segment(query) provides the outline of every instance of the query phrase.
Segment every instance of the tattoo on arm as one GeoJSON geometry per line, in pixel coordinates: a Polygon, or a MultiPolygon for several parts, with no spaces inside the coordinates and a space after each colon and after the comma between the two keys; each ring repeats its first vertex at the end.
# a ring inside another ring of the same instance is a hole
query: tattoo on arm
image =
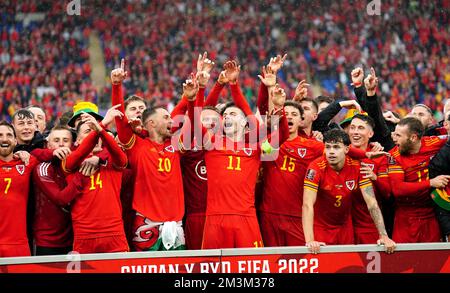
{"type": "Polygon", "coordinates": [[[372,203],[368,208],[369,212],[378,231],[380,235],[387,235],[383,218],[383,216],[376,200],[375,194],[372,186],[368,186],[370,187],[365,188],[365,196],[369,198],[369,199],[372,203]]]}

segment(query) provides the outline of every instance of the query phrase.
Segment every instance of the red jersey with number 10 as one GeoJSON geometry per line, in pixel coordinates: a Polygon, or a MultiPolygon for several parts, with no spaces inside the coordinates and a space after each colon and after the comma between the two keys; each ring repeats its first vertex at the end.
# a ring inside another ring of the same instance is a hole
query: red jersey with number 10
{"type": "Polygon", "coordinates": [[[129,162],[135,176],[133,203],[133,209],[155,222],[178,221],[182,220],[184,213],[184,196],[179,153],[171,143],[170,139],[163,144],[159,144],[148,139],[142,139],[134,134],[130,146],[127,152],[129,162]]]}

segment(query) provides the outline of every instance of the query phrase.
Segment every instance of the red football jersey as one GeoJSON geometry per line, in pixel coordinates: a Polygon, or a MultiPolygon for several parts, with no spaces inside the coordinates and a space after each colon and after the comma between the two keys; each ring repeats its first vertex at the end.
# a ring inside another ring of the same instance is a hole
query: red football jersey
{"type": "Polygon", "coordinates": [[[65,247],[72,246],[73,239],[72,228],[71,215],[69,210],[65,210],[54,198],[60,196],[61,193],[67,193],[72,196],[74,194],[80,195],[83,189],[83,182],[76,177],[67,184],[64,174],[59,165],[48,162],[38,164],[33,173],[33,178],[36,206],[33,227],[34,241],[37,246],[48,247],[65,247]]]}
{"type": "Polygon", "coordinates": [[[30,177],[34,168],[39,162],[31,155],[29,165],[25,166],[21,160],[15,159],[9,162],[0,161],[0,236],[0,244],[28,244],[27,231],[27,204],[30,185],[30,177]]]}
{"type": "MultiPolygon", "coordinates": [[[[90,183],[83,188],[82,194],[74,199],[71,205],[72,207],[71,211],[72,217],[74,236],[75,239],[80,239],[95,238],[105,236],[124,235],[120,197],[121,184],[122,180],[122,171],[115,169],[112,165],[112,158],[109,156],[104,165],[101,164],[98,170],[94,175],[90,176],[90,183]]],[[[71,180],[69,176],[67,180],[71,180]]]]}
{"type": "Polygon", "coordinates": [[[206,167],[208,171],[207,215],[222,215],[227,214],[249,216],[255,216],[255,189],[257,174],[260,164],[260,148],[255,145],[243,144],[237,148],[236,144],[227,138],[223,138],[221,148],[216,141],[216,146],[213,150],[207,151],[205,155],[206,167]],[[235,148],[230,148],[233,144],[235,148]]]}
{"type": "Polygon", "coordinates": [[[439,137],[432,136],[428,137],[423,137],[421,141],[421,148],[417,154],[409,155],[401,155],[397,146],[390,151],[392,157],[389,161],[389,178],[391,182],[392,191],[396,201],[396,205],[412,207],[416,209],[421,208],[426,208],[428,212],[432,212],[433,203],[430,194],[430,187],[428,171],[429,163],[431,159],[441,148],[447,142],[447,137],[439,137]]]}
{"type": "MultiPolygon", "coordinates": [[[[379,206],[381,210],[382,205],[381,203],[383,199],[388,199],[390,195],[391,189],[389,180],[388,175],[388,156],[382,156],[377,158],[371,159],[366,158],[360,161],[369,166],[376,175],[378,180],[372,182],[374,188],[374,192],[378,202],[379,206]]],[[[366,228],[371,230],[378,234],[378,231],[368,210],[367,205],[360,191],[353,197],[353,202],[352,217],[354,226],[360,228],[366,228]]]]}
{"type": "Polygon", "coordinates": [[[207,171],[205,161],[205,150],[194,150],[196,149],[185,152],[181,156],[181,165],[183,176],[183,182],[185,202],[185,210],[186,214],[198,213],[203,214],[206,212],[206,200],[208,187],[207,184],[207,171]]]}
{"type": "Polygon", "coordinates": [[[155,222],[178,221],[182,220],[184,213],[184,199],[183,186],[180,163],[180,156],[175,146],[171,145],[171,140],[167,140],[164,144],[159,144],[148,139],[143,139],[135,135],[135,141],[127,151],[130,166],[135,174],[133,205],[133,209],[155,222]]]}
{"type": "Polygon", "coordinates": [[[338,172],[334,170],[329,166],[325,156],[315,159],[309,166],[304,181],[304,188],[310,189],[317,192],[317,198],[314,207],[314,223],[326,227],[334,227],[341,226],[348,221],[351,221],[351,216],[352,198],[359,189],[373,185],[369,179],[363,179],[360,173],[360,162],[347,157],[343,169],[338,172]]]}
{"type": "Polygon", "coordinates": [[[294,139],[283,143],[278,152],[273,154],[276,159],[272,161],[265,161],[263,164],[264,184],[262,201],[259,207],[261,211],[298,217],[301,217],[303,200],[303,182],[308,165],[323,154],[324,148],[324,144],[313,139],[308,139],[299,136],[294,139]]]}

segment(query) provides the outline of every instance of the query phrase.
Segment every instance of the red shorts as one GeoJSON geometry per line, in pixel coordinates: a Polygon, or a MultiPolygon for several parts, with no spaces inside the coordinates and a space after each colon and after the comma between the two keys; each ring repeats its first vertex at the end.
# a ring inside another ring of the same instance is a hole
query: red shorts
{"type": "Polygon", "coordinates": [[[364,228],[354,227],[354,234],[355,244],[376,244],[379,238],[379,234],[378,231],[371,228],[364,228]]]}
{"type": "Polygon", "coordinates": [[[434,213],[420,217],[416,216],[412,216],[409,212],[405,212],[401,207],[396,210],[394,221],[393,235],[392,239],[398,243],[411,243],[434,242],[441,242],[441,235],[440,228],[438,222],[434,213]]]}
{"type": "Polygon", "coordinates": [[[115,236],[108,236],[96,238],[84,239],[74,239],[73,251],[77,252],[81,254],[92,253],[97,253],[120,252],[128,252],[129,249],[125,235],[119,235],[115,236]]]}
{"type": "Polygon", "coordinates": [[[263,244],[258,222],[256,216],[226,215],[213,215],[206,217],[204,232],[203,236],[202,249],[234,248],[255,247],[263,247],[263,244]]]}
{"type": "Polygon", "coordinates": [[[348,221],[341,226],[335,226],[327,227],[315,224],[314,225],[314,239],[317,241],[324,242],[328,245],[336,245],[343,244],[341,245],[350,244],[354,244],[354,235],[353,226],[351,221],[348,221]]]}
{"type": "Polygon", "coordinates": [[[0,257],[12,257],[27,256],[31,256],[30,249],[28,244],[0,244],[0,257]]]}
{"type": "Polygon", "coordinates": [[[281,246],[305,246],[305,241],[301,217],[295,217],[286,215],[282,215],[264,212],[261,211],[259,215],[262,236],[263,238],[264,244],[266,247],[281,246]]]}
{"type": "Polygon", "coordinates": [[[191,214],[186,215],[186,219],[184,229],[185,233],[186,249],[201,249],[203,233],[206,218],[205,214],[197,213],[191,214]]]}

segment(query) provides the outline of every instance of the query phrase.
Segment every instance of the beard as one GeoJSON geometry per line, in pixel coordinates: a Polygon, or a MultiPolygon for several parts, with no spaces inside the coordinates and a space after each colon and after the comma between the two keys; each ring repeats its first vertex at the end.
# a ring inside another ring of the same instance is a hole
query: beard
{"type": "Polygon", "coordinates": [[[15,146],[11,144],[9,147],[5,148],[0,148],[0,157],[6,157],[10,155],[12,153],[15,146]]]}
{"type": "Polygon", "coordinates": [[[411,150],[412,150],[414,145],[412,141],[409,138],[403,145],[399,145],[399,151],[401,155],[406,155],[410,154],[411,150]]]}

